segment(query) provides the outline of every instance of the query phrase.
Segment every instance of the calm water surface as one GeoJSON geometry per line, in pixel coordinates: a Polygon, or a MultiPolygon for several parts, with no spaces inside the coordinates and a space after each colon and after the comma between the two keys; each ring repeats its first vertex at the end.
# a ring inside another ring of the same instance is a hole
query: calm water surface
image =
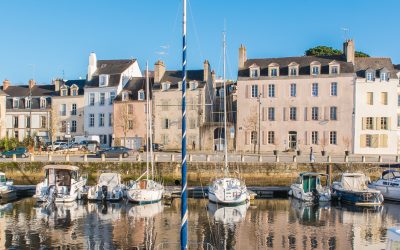
{"type": "MultiPolygon", "coordinates": [[[[386,229],[400,223],[400,204],[387,203],[383,207],[366,209],[340,205],[308,206],[296,200],[285,199],[257,200],[247,208],[243,206],[236,208],[221,208],[214,205],[209,205],[207,200],[189,199],[189,229],[191,249],[200,249],[201,242],[209,242],[217,249],[385,249],[388,238],[386,229]]],[[[0,206],[0,249],[47,249],[51,248],[70,249],[158,249],[178,249],[174,243],[179,241],[180,213],[180,201],[175,199],[171,205],[154,204],[143,206],[136,206],[124,203],[116,204],[78,203],[59,205],[53,209],[46,209],[36,203],[32,197],[12,203],[0,206]]]]}

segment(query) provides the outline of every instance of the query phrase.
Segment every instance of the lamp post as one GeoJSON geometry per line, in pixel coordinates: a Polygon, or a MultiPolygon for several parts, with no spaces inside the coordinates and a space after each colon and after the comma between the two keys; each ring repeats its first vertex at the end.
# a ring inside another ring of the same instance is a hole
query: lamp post
{"type": "Polygon", "coordinates": [[[261,136],[261,132],[260,134],[261,130],[261,98],[262,94],[260,92],[257,98],[258,106],[258,141],[257,139],[258,147],[258,153],[260,156],[260,152],[261,136]]]}

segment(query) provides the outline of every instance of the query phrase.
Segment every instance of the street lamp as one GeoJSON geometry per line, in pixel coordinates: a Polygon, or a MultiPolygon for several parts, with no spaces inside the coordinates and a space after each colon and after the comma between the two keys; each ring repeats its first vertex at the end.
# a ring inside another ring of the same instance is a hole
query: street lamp
{"type": "Polygon", "coordinates": [[[261,132],[260,134],[261,130],[261,98],[262,94],[260,92],[257,98],[258,106],[258,142],[257,140],[258,146],[258,153],[260,156],[260,152],[261,138],[261,132]]]}

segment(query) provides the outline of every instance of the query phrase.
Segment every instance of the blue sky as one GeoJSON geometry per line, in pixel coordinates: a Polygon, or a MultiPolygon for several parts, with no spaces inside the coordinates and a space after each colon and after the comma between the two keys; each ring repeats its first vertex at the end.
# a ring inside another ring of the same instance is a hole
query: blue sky
{"type": "MultiPolygon", "coordinates": [[[[181,8],[182,0],[127,0],[15,0],[11,1],[0,1],[0,80],[7,78],[13,83],[26,83],[32,76],[40,83],[49,83],[51,78],[64,76],[67,80],[86,76],[88,56],[91,51],[96,52],[98,59],[114,59],[137,58],[143,70],[148,59],[151,70],[156,59],[164,60],[168,69],[179,69],[181,62],[181,8]]],[[[391,57],[394,63],[400,63],[400,35],[398,13],[400,6],[400,1],[392,0],[339,0],[333,1],[307,0],[291,0],[269,1],[262,0],[244,1],[188,0],[188,67],[192,69],[202,67],[203,59],[208,59],[219,75],[222,68],[222,32],[226,23],[228,46],[228,78],[236,78],[237,60],[237,49],[242,42],[247,48],[248,58],[276,57],[302,55],[307,48],[318,45],[327,45],[340,49],[345,36],[343,28],[350,28],[349,37],[355,38],[356,48],[373,56],[391,57]]]]}

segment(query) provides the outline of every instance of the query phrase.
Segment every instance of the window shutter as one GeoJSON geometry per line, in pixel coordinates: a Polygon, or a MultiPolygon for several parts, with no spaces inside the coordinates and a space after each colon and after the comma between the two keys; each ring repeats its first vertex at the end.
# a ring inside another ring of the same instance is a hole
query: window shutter
{"type": "Polygon", "coordinates": [[[266,95],[266,89],[265,91],[266,87],[266,84],[262,84],[262,97],[264,97],[265,99],[266,95]]]}
{"type": "Polygon", "coordinates": [[[267,119],[266,113],[267,107],[263,107],[262,110],[262,119],[261,117],[262,121],[266,121],[267,119]]]}
{"type": "Polygon", "coordinates": [[[380,117],[376,117],[372,119],[375,121],[375,125],[374,129],[376,130],[380,130],[381,128],[380,124],[381,125],[380,121],[381,123],[381,118],[380,117]]]}
{"type": "Polygon", "coordinates": [[[308,121],[308,109],[306,106],[304,109],[304,120],[307,121],[308,121]]]}
{"type": "Polygon", "coordinates": [[[383,144],[382,142],[382,147],[387,148],[388,146],[388,136],[385,134],[382,135],[383,144]]]}
{"type": "Polygon", "coordinates": [[[336,120],[339,121],[340,117],[340,109],[338,106],[336,109],[336,120]]]}
{"type": "Polygon", "coordinates": [[[306,130],[304,133],[304,143],[305,145],[309,145],[309,142],[308,133],[306,130]]]}
{"type": "Polygon", "coordinates": [[[365,130],[366,128],[366,117],[362,117],[362,130],[365,130]]]}
{"type": "Polygon", "coordinates": [[[326,146],[330,144],[329,132],[328,131],[324,131],[323,135],[322,144],[326,144],[324,145],[326,146]]]}
{"type": "Polygon", "coordinates": [[[287,121],[288,118],[287,115],[286,111],[287,109],[285,106],[283,109],[283,121],[287,121]]]}
{"type": "Polygon", "coordinates": [[[265,145],[266,144],[265,135],[265,131],[262,131],[262,144],[265,145]]]}
{"type": "Polygon", "coordinates": [[[387,129],[390,130],[391,130],[391,117],[387,117],[387,129]]]}
{"type": "Polygon", "coordinates": [[[245,94],[245,98],[249,98],[249,87],[250,86],[246,85],[245,94]]]}
{"type": "Polygon", "coordinates": [[[360,135],[360,146],[361,148],[365,148],[366,146],[366,136],[367,135],[364,134],[360,135]]]}
{"type": "Polygon", "coordinates": [[[245,131],[245,145],[248,145],[248,133],[249,132],[245,131]]]}
{"type": "Polygon", "coordinates": [[[379,141],[379,135],[372,135],[372,141],[371,145],[372,143],[372,148],[377,148],[379,144],[378,145],[379,141]]]}
{"type": "Polygon", "coordinates": [[[328,120],[326,121],[330,120],[330,107],[324,107],[324,120],[328,120]]]}

